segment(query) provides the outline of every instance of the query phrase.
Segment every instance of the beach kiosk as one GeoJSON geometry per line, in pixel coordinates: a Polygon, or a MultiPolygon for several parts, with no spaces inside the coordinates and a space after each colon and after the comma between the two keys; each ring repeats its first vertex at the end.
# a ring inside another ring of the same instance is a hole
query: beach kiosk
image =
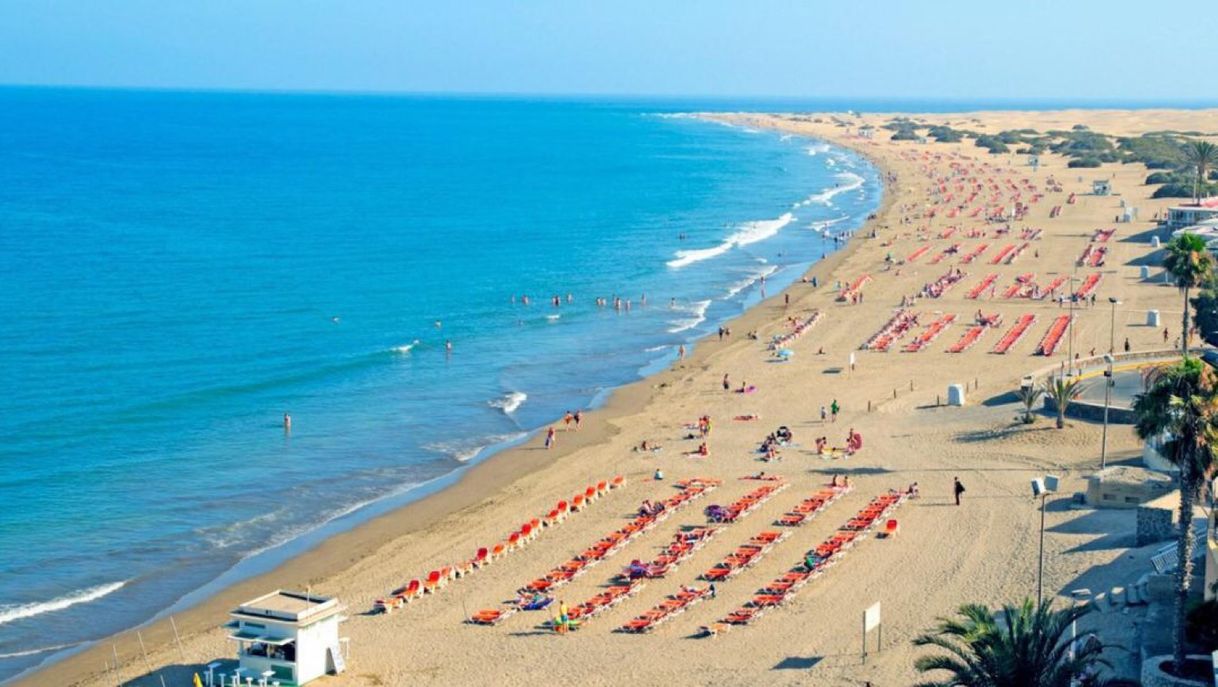
{"type": "Polygon", "coordinates": [[[1099,196],[1108,196],[1111,192],[1111,185],[1109,180],[1095,180],[1092,182],[1093,194],[1099,196]]]}
{"type": "Polygon", "coordinates": [[[287,686],[304,684],[328,674],[338,674],[345,670],[344,638],[339,637],[339,624],[345,620],[344,608],[337,599],[297,592],[278,590],[242,604],[230,613],[232,620],[223,627],[229,631],[229,639],[236,641],[240,675],[253,679],[253,684],[287,686]]]}

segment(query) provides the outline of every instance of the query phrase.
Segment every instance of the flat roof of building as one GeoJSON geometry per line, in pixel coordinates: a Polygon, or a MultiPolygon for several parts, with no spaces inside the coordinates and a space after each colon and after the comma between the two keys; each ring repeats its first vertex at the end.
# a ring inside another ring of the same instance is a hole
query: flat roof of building
{"type": "Polygon", "coordinates": [[[339,613],[342,609],[337,599],[298,592],[282,590],[277,590],[242,604],[230,614],[236,617],[249,618],[273,619],[286,622],[299,623],[312,622],[339,613]]]}

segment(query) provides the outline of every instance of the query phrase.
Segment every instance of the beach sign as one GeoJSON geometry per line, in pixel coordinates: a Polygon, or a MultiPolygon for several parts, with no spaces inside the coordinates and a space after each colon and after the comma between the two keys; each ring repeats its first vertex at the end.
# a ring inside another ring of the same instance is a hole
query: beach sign
{"type": "Polygon", "coordinates": [[[865,664],[867,653],[867,635],[872,629],[877,630],[877,636],[876,651],[880,651],[882,640],[881,613],[881,606],[880,602],[876,602],[865,610],[863,614],[862,651],[862,659],[865,664]]]}

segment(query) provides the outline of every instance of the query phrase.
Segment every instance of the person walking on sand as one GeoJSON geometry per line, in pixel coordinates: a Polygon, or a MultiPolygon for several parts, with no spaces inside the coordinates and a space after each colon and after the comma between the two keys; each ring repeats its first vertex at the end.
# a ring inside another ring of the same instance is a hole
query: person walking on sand
{"type": "Polygon", "coordinates": [[[836,422],[837,417],[840,411],[840,407],[837,400],[835,398],[830,405],[830,409],[832,417],[832,422],[836,422]]]}
{"type": "Polygon", "coordinates": [[[551,449],[554,445],[556,441],[556,429],[552,426],[548,428],[545,441],[545,447],[547,450],[551,449]]]}
{"type": "Polygon", "coordinates": [[[731,389],[730,385],[729,374],[725,373],[723,377],[722,384],[723,389],[725,392],[731,389]]]}
{"type": "Polygon", "coordinates": [[[684,344],[680,344],[678,350],[679,360],[684,360],[686,355],[686,349],[684,344]]]}
{"type": "Polygon", "coordinates": [[[953,488],[956,506],[960,505],[961,496],[966,490],[965,488],[958,478],[959,477],[954,477],[954,484],[953,488]]]}
{"type": "Polygon", "coordinates": [[[573,417],[574,425],[576,431],[578,431],[582,422],[582,410],[576,410],[573,417]]]}
{"type": "Polygon", "coordinates": [[[820,407],[820,419],[822,424],[827,421],[827,410],[823,403],[820,407]]]}
{"type": "Polygon", "coordinates": [[[1130,341],[1127,336],[1124,341],[1124,351],[1127,353],[1131,351],[1131,346],[1130,341]]]}

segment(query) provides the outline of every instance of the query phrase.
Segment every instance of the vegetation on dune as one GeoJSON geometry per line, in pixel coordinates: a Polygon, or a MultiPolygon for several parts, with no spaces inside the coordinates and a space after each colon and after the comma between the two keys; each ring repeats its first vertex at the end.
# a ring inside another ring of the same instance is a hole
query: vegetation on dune
{"type": "Polygon", "coordinates": [[[918,636],[913,642],[916,646],[941,649],[943,653],[917,658],[914,666],[919,672],[946,674],[943,678],[920,682],[917,687],[1094,687],[1116,684],[1098,678],[1099,668],[1108,664],[1100,657],[1104,647],[1097,641],[1078,642],[1074,652],[1070,651],[1072,623],[1090,611],[1088,605],[1053,609],[1050,601],[1033,602],[1029,599],[1019,606],[1005,605],[998,614],[981,605],[969,604],[959,607],[957,617],[940,619],[934,631],[918,636]]]}
{"type": "Polygon", "coordinates": [[[1072,168],[1095,168],[1100,167],[1103,161],[1099,158],[1095,157],[1085,157],[1068,160],[1067,167],[1072,168]]]}
{"type": "MultiPolygon", "coordinates": [[[[1135,431],[1142,440],[1162,440],[1159,452],[1179,469],[1180,501],[1178,523],[1192,523],[1195,506],[1203,485],[1218,472],[1214,451],[1218,436],[1218,375],[1212,367],[1200,360],[1186,355],[1179,363],[1157,368],[1147,375],[1147,391],[1136,396],[1134,401],[1135,431]]],[[[1183,675],[1187,651],[1188,601],[1192,573],[1194,544],[1189,526],[1177,533],[1177,553],[1173,671],[1183,675]]]]}

